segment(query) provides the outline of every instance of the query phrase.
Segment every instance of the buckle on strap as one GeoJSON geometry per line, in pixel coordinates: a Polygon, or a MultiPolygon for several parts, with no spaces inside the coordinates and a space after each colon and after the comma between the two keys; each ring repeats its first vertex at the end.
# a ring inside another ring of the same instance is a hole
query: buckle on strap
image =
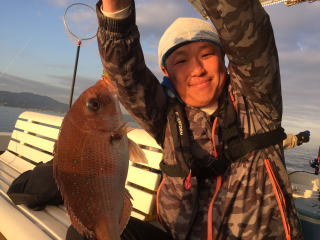
{"type": "Polygon", "coordinates": [[[163,159],[160,163],[160,167],[161,171],[168,175],[168,176],[173,177],[186,177],[188,174],[188,172],[184,171],[179,164],[173,165],[168,165],[163,162],[163,159]]]}

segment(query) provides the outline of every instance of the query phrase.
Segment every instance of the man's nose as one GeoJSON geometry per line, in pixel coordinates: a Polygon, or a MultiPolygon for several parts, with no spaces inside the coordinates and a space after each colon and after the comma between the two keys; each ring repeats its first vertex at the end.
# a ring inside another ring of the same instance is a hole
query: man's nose
{"type": "Polygon", "coordinates": [[[193,58],[192,61],[192,73],[191,71],[192,76],[199,76],[203,75],[206,71],[204,67],[203,62],[202,63],[201,59],[197,58],[193,58]]]}

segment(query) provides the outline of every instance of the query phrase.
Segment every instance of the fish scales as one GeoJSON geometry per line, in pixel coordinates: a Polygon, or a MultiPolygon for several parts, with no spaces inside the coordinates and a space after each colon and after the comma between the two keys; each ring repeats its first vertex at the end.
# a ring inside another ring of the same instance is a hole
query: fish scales
{"type": "Polygon", "coordinates": [[[119,225],[123,214],[127,218],[131,215],[125,212],[132,209],[123,209],[123,205],[131,207],[131,204],[124,204],[124,201],[130,201],[129,196],[124,188],[127,175],[129,158],[128,151],[128,140],[126,134],[123,130],[123,122],[119,104],[107,87],[106,83],[100,79],[97,84],[87,90],[80,96],[66,115],[62,124],[58,140],[55,145],[54,160],[54,175],[59,188],[62,195],[73,226],[82,234],[88,237],[95,237],[98,239],[120,239],[121,229],[119,225]],[[98,111],[93,111],[88,104],[93,98],[96,102],[93,103],[94,110],[98,105],[98,111]]]}

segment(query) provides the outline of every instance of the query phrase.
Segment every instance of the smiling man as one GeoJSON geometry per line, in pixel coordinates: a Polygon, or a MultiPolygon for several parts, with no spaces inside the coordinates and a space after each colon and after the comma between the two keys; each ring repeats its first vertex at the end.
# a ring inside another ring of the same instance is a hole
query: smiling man
{"type": "Polygon", "coordinates": [[[162,68],[164,75],[171,79],[172,82],[179,95],[187,105],[198,107],[203,107],[216,104],[225,82],[226,76],[225,68],[222,64],[220,50],[210,42],[194,42],[181,47],[175,51],[169,56],[167,58],[165,64],[162,68]],[[201,95],[198,94],[201,90],[201,95]]]}
{"type": "Polygon", "coordinates": [[[285,137],[281,124],[282,112],[282,104],[279,62],[272,29],[269,18],[258,0],[202,0],[203,6],[212,23],[193,18],[179,18],[171,24],[160,39],[158,50],[159,65],[164,75],[162,85],[146,66],[141,48],[138,29],[135,23],[135,6],[133,0],[103,0],[97,4],[97,12],[99,20],[98,41],[99,49],[105,72],[118,88],[119,98],[122,103],[141,126],[152,135],[163,148],[163,160],[160,165],[164,177],[157,193],[157,212],[162,225],[174,239],[282,239],[301,239],[301,230],[292,196],[292,192],[285,167],[282,142],[285,137]],[[224,59],[225,53],[229,59],[228,72],[225,66],[224,59]]]}
{"type": "Polygon", "coordinates": [[[166,77],[168,77],[181,98],[186,105],[197,107],[211,107],[216,108],[218,99],[220,95],[226,79],[226,70],[223,59],[224,55],[222,51],[217,33],[212,25],[199,19],[191,18],[178,18],[165,32],[159,42],[158,54],[160,67],[166,77]],[[202,32],[198,32],[201,28],[202,32]]]}

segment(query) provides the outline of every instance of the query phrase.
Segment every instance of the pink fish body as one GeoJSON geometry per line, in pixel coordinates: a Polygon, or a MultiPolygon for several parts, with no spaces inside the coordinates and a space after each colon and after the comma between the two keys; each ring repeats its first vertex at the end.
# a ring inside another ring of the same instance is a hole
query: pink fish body
{"type": "Polygon", "coordinates": [[[100,79],[96,84],[88,89],[78,98],[64,118],[58,140],[55,145],[54,160],[54,175],[62,196],[73,226],[77,229],[78,232],[88,237],[94,237],[99,240],[105,239],[112,240],[116,240],[120,239],[120,235],[129,219],[131,211],[130,195],[125,188],[125,183],[127,175],[129,158],[128,149],[128,140],[119,104],[115,96],[114,91],[110,91],[107,83],[100,79]]]}

